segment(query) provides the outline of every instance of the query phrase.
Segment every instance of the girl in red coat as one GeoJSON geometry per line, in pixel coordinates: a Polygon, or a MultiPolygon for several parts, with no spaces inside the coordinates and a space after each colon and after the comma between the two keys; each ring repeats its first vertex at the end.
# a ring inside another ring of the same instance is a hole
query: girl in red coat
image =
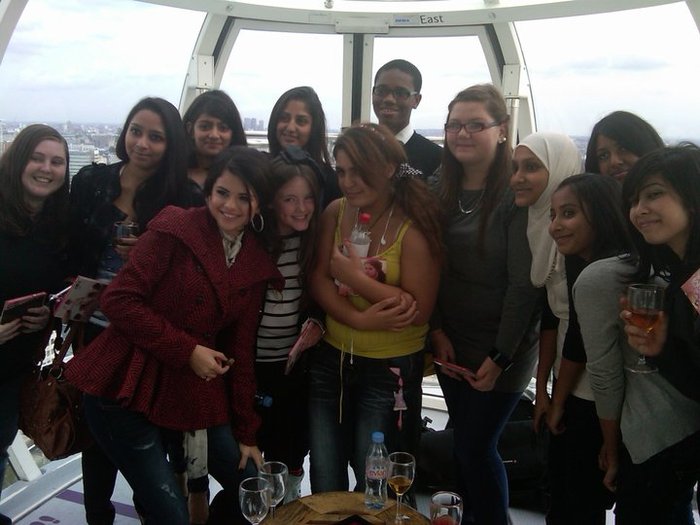
{"type": "Polygon", "coordinates": [[[95,438],[126,477],[143,509],[146,523],[189,524],[186,502],[167,462],[161,438],[162,429],[181,430],[207,429],[210,473],[220,482],[226,492],[237,493],[239,482],[262,462],[255,438],[260,423],[254,409],[255,381],[253,367],[255,337],[260,307],[267,285],[281,276],[249,225],[261,226],[258,210],[267,203],[266,173],[270,166],[264,154],[242,147],[234,147],[223,153],[212,166],[204,186],[207,207],[184,210],[169,206],[153,219],[133,250],[128,261],[103,295],[101,307],[112,324],[70,364],[68,378],[86,392],[85,413],[95,438]]]}

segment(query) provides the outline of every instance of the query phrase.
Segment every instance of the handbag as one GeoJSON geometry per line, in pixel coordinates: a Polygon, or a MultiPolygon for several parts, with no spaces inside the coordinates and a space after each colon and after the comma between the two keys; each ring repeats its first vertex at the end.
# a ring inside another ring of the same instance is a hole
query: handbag
{"type": "MultiPolygon", "coordinates": [[[[64,359],[78,329],[74,323],[69,329],[64,339],[57,337],[54,346],[54,358],[52,364],[45,366],[36,366],[23,384],[20,395],[20,404],[19,427],[50,460],[63,458],[82,451],[92,443],[92,438],[83,415],[83,393],[63,377],[65,363],[64,359]]],[[[44,341],[44,349],[52,330],[48,330],[48,334],[44,341]]]]}

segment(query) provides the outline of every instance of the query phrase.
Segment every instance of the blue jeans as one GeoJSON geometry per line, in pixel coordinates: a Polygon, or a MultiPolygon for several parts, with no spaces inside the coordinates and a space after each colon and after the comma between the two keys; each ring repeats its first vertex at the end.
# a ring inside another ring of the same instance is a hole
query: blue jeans
{"type": "Polygon", "coordinates": [[[415,453],[420,433],[421,387],[423,364],[423,352],[418,352],[408,356],[386,359],[373,359],[345,354],[324,342],[318,347],[310,350],[310,392],[309,409],[311,452],[310,460],[310,476],[312,492],[343,491],[349,488],[347,469],[349,463],[353,469],[357,482],[355,490],[364,491],[364,462],[371,440],[371,432],[383,431],[388,452],[399,449],[415,453]],[[398,378],[389,368],[398,366],[402,378],[404,399],[408,408],[403,411],[395,411],[395,393],[399,391],[398,378]],[[399,430],[399,415],[401,419],[401,430],[399,430]]]}
{"type": "MultiPolygon", "coordinates": [[[[189,518],[186,502],[167,460],[161,429],[147,420],[144,415],[124,408],[114,401],[85,395],[85,411],[88,422],[95,439],[122,473],[134,491],[134,497],[141,503],[147,524],[189,525],[189,518]]],[[[226,492],[237,494],[240,481],[246,476],[255,474],[256,470],[251,460],[244,471],[239,471],[240,452],[229,425],[208,428],[209,460],[209,470],[226,492]]],[[[240,511],[234,506],[232,514],[240,517],[240,511]]],[[[230,500],[237,502],[237,497],[230,500]]]]}
{"type": "Polygon", "coordinates": [[[505,467],[497,449],[498,442],[503,429],[519,400],[522,393],[481,392],[474,389],[465,381],[457,381],[438,372],[438,378],[441,385],[454,431],[454,455],[456,462],[458,491],[463,496],[464,512],[463,523],[473,522],[482,525],[508,525],[508,485],[505,467]]]}
{"type": "MultiPolygon", "coordinates": [[[[14,440],[18,430],[19,404],[19,396],[22,383],[26,376],[22,374],[1,384],[0,385],[0,494],[2,487],[2,483],[8,459],[8,449],[14,440]]],[[[0,513],[0,523],[3,523],[4,516],[0,513]]]]}

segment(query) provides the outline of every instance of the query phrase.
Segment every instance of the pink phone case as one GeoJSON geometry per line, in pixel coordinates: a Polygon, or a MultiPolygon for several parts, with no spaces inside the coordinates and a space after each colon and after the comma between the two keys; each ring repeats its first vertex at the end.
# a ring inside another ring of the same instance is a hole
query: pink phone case
{"type": "Polygon", "coordinates": [[[29,308],[39,307],[44,305],[46,300],[47,294],[43,292],[36,293],[16,298],[6,300],[3,307],[2,314],[0,314],[0,324],[5,324],[10,322],[25,315],[29,308]]]}
{"type": "Polygon", "coordinates": [[[448,370],[472,377],[475,377],[475,373],[471,370],[451,362],[447,362],[437,359],[433,359],[433,362],[437,365],[443,367],[448,370]]]}

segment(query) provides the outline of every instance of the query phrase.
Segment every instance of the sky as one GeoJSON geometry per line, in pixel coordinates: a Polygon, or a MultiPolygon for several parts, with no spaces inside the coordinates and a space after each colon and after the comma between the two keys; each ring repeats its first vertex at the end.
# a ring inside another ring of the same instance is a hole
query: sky
{"type": "MultiPolygon", "coordinates": [[[[158,95],[178,104],[188,62],[203,19],[203,13],[126,0],[29,0],[0,65],[0,120],[15,121],[121,123],[131,106],[145,95],[158,95]]],[[[517,31],[523,47],[533,90],[539,129],[586,136],[597,119],[616,109],[626,109],[647,118],[667,140],[700,139],[700,121],[694,96],[700,83],[700,35],[684,3],[620,13],[517,23],[517,31]]],[[[244,117],[266,119],[279,94],[296,85],[312,85],[321,96],[331,129],[340,127],[342,38],[338,35],[309,36],[243,31],[234,47],[221,87],[231,94],[244,117]]],[[[376,39],[374,69],[391,58],[403,57],[415,63],[423,73],[423,100],[413,116],[414,128],[439,129],[444,121],[447,104],[457,91],[474,83],[491,81],[476,37],[444,38],[376,39]]]]}

